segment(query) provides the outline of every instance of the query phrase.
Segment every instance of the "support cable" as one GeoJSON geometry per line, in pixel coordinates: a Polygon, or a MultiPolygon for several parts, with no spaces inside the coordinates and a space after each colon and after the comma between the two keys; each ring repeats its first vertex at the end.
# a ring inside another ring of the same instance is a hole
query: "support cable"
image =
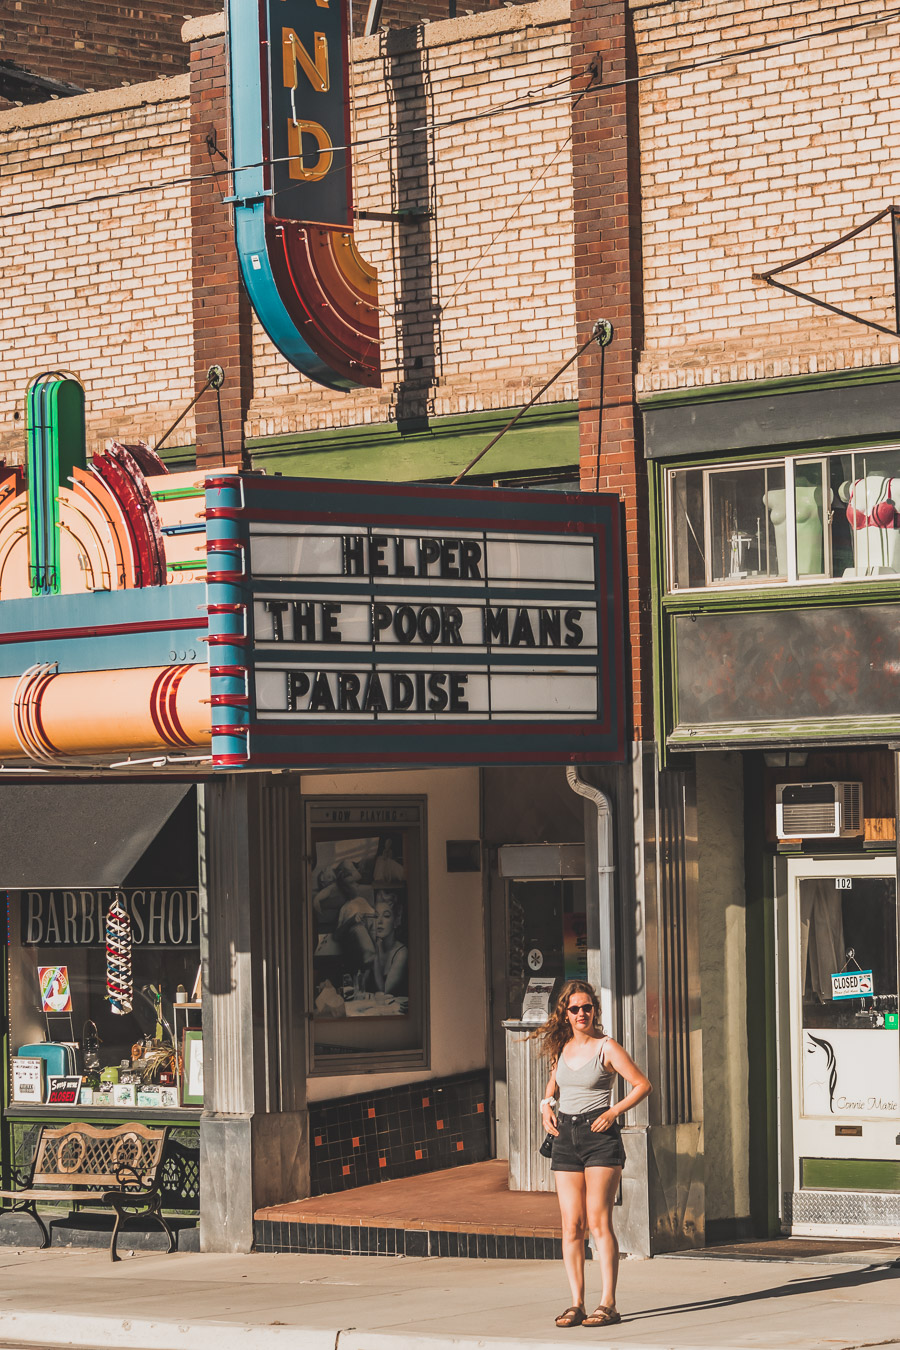
{"type": "Polygon", "coordinates": [[[602,349],[612,340],[613,328],[609,322],[601,319],[595,322],[588,338],[564,364],[513,417],[466,466],[452,481],[451,486],[457,485],[471,470],[541,397],[551,386],[587,349],[593,342],[597,342],[602,349]]]}

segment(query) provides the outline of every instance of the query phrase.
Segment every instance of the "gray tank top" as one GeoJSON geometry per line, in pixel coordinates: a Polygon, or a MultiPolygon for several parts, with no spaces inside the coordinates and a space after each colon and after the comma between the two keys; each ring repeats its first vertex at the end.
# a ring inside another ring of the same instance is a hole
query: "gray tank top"
{"type": "Polygon", "coordinates": [[[604,1037],[599,1042],[596,1054],[578,1069],[572,1069],[561,1054],[556,1065],[556,1079],[559,1095],[559,1110],[567,1114],[576,1115],[602,1112],[610,1107],[614,1075],[606,1069],[602,1060],[602,1053],[608,1038],[604,1037]]]}

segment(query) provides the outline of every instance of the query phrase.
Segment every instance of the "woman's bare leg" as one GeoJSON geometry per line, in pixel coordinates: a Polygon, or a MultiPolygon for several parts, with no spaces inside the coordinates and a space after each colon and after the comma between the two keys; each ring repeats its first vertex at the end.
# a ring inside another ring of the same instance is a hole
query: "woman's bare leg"
{"type": "Polygon", "coordinates": [[[585,1173],[556,1171],[554,1175],[562,1223],[562,1246],[564,1265],[571,1289],[573,1306],[584,1307],[584,1243],[587,1224],[585,1173]]]}
{"type": "Polygon", "coordinates": [[[584,1172],[586,1213],[588,1226],[594,1240],[599,1260],[602,1282],[601,1305],[614,1310],[619,1261],[619,1249],[613,1226],[613,1207],[620,1182],[622,1167],[588,1167],[584,1172]]]}

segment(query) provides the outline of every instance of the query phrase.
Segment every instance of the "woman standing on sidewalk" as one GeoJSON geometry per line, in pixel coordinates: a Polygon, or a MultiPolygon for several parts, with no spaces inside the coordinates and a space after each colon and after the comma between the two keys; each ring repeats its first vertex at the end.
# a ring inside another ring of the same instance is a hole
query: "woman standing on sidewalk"
{"type": "Polygon", "coordinates": [[[544,1128],[553,1137],[551,1161],[561,1213],[563,1257],[574,1303],[555,1319],[557,1327],[610,1325],[621,1321],[615,1302],[619,1249],[613,1226],[613,1207],[625,1160],[618,1118],[650,1094],[651,1084],[620,1045],[602,1032],[599,1002],[592,986],[577,979],[564,984],[551,1017],[538,1032],[552,1065],[541,1109],[544,1128]],[[601,1267],[602,1301],[591,1315],[586,1317],[584,1300],[585,1232],[592,1234],[601,1267]],[[631,1089],[622,1101],[612,1105],[612,1091],[616,1075],[622,1075],[631,1089]]]}

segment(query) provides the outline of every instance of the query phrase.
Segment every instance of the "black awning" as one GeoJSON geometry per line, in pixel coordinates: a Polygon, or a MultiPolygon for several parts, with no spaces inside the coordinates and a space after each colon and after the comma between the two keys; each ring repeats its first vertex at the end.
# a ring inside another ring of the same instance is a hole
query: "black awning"
{"type": "Polygon", "coordinates": [[[189,783],[86,782],[63,784],[0,784],[0,888],[9,890],[120,887],[191,787],[189,783]]]}

